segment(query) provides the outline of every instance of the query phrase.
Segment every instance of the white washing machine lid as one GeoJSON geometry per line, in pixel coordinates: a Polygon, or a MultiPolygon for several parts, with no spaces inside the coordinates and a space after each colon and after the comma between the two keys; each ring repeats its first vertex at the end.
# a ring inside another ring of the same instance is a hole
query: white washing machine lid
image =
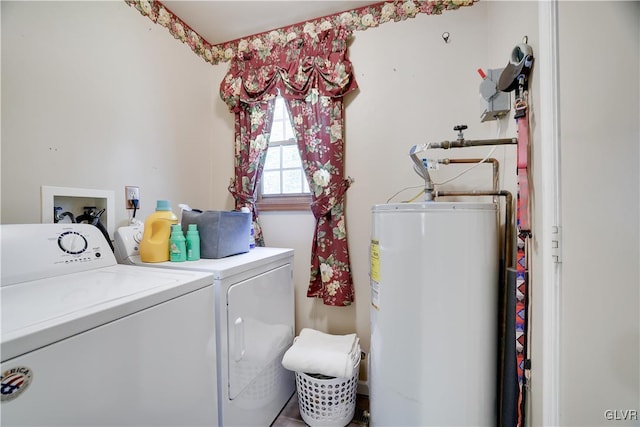
{"type": "Polygon", "coordinates": [[[116,265],[90,271],[80,272],[1,287],[0,294],[2,312],[1,339],[1,353],[3,362],[7,360],[118,319],[196,290],[213,284],[213,275],[200,272],[145,268],[123,265],[116,265]]]}
{"type": "Polygon", "coordinates": [[[221,280],[250,270],[259,268],[267,264],[290,257],[294,254],[293,249],[284,248],[262,247],[256,247],[249,252],[218,259],[202,259],[195,261],[178,262],[148,263],[142,262],[139,255],[128,257],[132,264],[150,267],[168,268],[184,270],[208,272],[212,273],[215,280],[221,280]]]}

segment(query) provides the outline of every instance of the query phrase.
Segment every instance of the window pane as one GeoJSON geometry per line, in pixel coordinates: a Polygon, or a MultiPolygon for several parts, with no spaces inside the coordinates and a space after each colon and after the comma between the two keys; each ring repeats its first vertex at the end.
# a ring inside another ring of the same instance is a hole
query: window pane
{"type": "Polygon", "coordinates": [[[285,138],[285,133],[283,127],[283,122],[281,121],[277,121],[274,119],[271,131],[270,137],[270,141],[278,142],[284,140],[285,138]]]}
{"type": "Polygon", "coordinates": [[[310,193],[310,189],[309,186],[308,181],[304,172],[305,171],[301,171],[301,172],[303,176],[303,192],[306,193],[310,193]]]}
{"type": "Polygon", "coordinates": [[[289,119],[285,105],[283,100],[281,97],[277,97],[275,103],[273,121],[270,140],[276,142],[284,141],[288,139],[286,127],[290,127],[289,119]]]}
{"type": "Polygon", "coordinates": [[[296,138],[293,127],[292,126],[289,117],[288,112],[286,115],[285,113],[284,132],[284,138],[282,139],[287,140],[294,139],[296,138]]]}
{"type": "Polygon", "coordinates": [[[283,170],[283,194],[302,193],[302,177],[300,168],[293,170],[283,170]]]}
{"type": "Polygon", "coordinates": [[[263,194],[280,194],[280,170],[276,171],[263,171],[262,182],[263,190],[263,194]]]}
{"type": "Polygon", "coordinates": [[[276,102],[276,105],[280,114],[281,119],[283,136],[281,140],[283,141],[287,141],[295,138],[294,130],[291,124],[291,120],[289,112],[283,99],[279,97],[276,102]]]}
{"type": "Polygon", "coordinates": [[[302,163],[295,139],[295,135],[284,99],[277,97],[275,107],[272,128],[261,183],[261,194],[267,196],[273,201],[280,195],[287,196],[304,193],[309,193],[309,187],[302,167],[302,163]]]}
{"type": "Polygon", "coordinates": [[[286,113],[285,115],[286,109],[283,99],[281,97],[277,97],[275,103],[273,120],[276,121],[282,121],[286,119],[288,120],[288,117],[286,113]]]}
{"type": "Polygon", "coordinates": [[[264,166],[264,170],[276,169],[280,169],[280,148],[281,147],[277,146],[267,148],[267,153],[264,166]]]}
{"type": "Polygon", "coordinates": [[[302,167],[299,153],[297,145],[287,145],[282,147],[282,153],[283,159],[282,168],[300,168],[302,167]]]}

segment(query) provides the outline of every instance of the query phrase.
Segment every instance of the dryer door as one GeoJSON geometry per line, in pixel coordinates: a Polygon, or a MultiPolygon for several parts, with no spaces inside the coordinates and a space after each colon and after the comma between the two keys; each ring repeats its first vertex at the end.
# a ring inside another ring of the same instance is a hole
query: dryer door
{"type": "Polygon", "coordinates": [[[227,320],[229,375],[229,398],[248,397],[252,400],[269,399],[280,385],[283,368],[281,362],[284,352],[292,345],[294,333],[294,296],[291,264],[287,264],[232,285],[227,291],[227,320]]]}

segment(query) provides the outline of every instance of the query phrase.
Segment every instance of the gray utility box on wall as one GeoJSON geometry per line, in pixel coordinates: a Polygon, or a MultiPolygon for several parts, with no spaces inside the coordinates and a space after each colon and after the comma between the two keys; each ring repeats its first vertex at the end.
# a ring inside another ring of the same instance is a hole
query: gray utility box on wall
{"type": "Polygon", "coordinates": [[[479,89],[483,111],[481,115],[481,122],[495,120],[508,114],[510,110],[510,93],[497,90],[497,84],[502,73],[503,69],[488,69],[486,75],[487,76],[483,79],[479,89]]]}

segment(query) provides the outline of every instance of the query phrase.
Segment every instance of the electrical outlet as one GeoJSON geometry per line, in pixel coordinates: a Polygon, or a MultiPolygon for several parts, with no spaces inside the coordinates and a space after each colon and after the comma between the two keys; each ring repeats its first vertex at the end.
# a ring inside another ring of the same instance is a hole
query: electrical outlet
{"type": "Polygon", "coordinates": [[[139,187],[135,186],[125,186],[126,209],[133,209],[135,208],[140,209],[140,192],[139,187]],[[137,200],[137,206],[134,206],[133,200],[137,200]]]}

